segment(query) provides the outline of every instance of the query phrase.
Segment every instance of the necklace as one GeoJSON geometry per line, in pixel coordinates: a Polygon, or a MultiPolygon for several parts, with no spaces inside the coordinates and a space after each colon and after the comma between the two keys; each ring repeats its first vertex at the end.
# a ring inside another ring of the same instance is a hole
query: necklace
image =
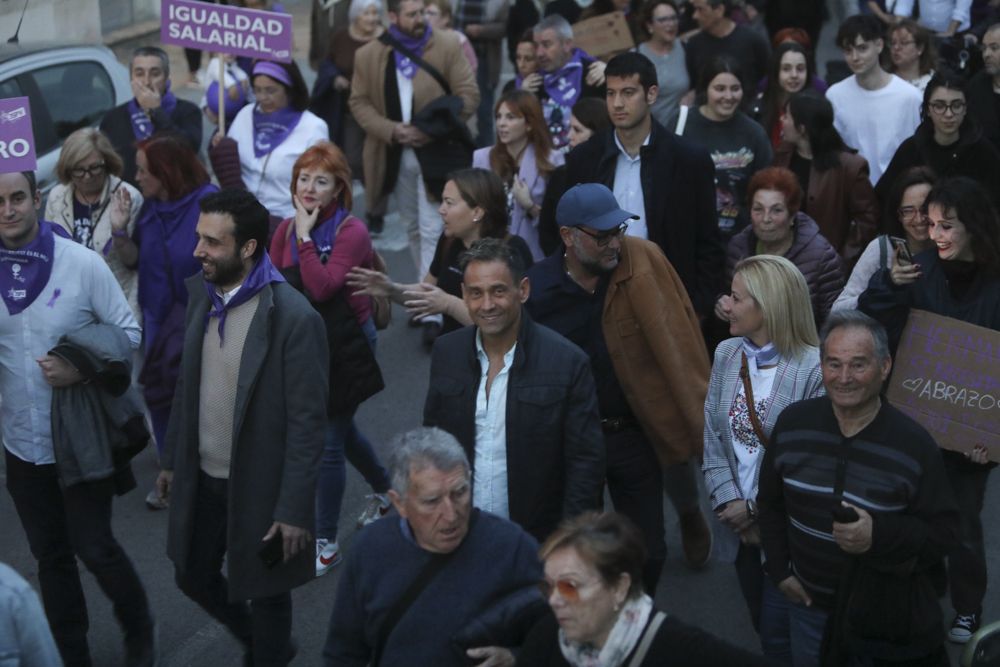
{"type": "Polygon", "coordinates": [[[571,270],[569,266],[567,256],[564,252],[563,259],[563,266],[565,274],[575,283],[582,289],[592,295],[595,293],[596,289],[590,289],[584,286],[574,275],[571,270]]]}

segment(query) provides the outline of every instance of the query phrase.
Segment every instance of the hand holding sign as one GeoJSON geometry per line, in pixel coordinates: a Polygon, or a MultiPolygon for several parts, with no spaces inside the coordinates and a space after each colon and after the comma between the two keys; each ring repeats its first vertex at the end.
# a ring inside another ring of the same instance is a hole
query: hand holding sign
{"type": "Polygon", "coordinates": [[[275,12],[217,5],[187,0],[161,0],[161,43],[206,50],[227,54],[285,62],[292,62],[292,16],[275,12]]]}

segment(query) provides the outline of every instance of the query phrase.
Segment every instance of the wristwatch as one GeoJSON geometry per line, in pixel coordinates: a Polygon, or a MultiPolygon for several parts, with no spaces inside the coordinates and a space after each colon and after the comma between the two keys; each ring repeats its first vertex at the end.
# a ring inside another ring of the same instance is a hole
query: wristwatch
{"type": "Polygon", "coordinates": [[[752,499],[747,499],[746,502],[747,511],[749,516],[752,521],[756,521],[758,517],[758,510],[757,503],[752,499]]]}

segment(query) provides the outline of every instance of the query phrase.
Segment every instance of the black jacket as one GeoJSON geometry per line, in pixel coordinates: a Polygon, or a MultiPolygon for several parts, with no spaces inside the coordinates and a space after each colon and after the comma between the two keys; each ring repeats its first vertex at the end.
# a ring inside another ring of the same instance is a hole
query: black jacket
{"type": "Polygon", "coordinates": [[[969,80],[967,91],[968,112],[982,129],[984,137],[990,141],[994,147],[1000,150],[1000,106],[996,103],[997,96],[993,90],[993,78],[986,70],[982,70],[969,80]]]}
{"type": "MultiPolygon", "coordinates": [[[[718,233],[716,205],[715,166],[708,152],[682,137],[676,137],[653,120],[650,142],[641,149],[641,177],[649,239],[660,246],[685,285],[697,314],[702,317],[711,313],[720,288],[724,261],[724,250],[718,233]]],[[[574,148],[566,157],[567,187],[586,182],[600,182],[613,190],[618,151],[612,128],[574,148]]]]}
{"type": "MultiPolygon", "coordinates": [[[[108,111],[102,120],[99,128],[109,139],[115,149],[122,158],[124,163],[122,178],[131,184],[136,185],[136,139],[132,128],[128,102],[108,111]]],[[[202,139],[202,113],[195,104],[178,98],[177,104],[172,113],[168,115],[161,108],[152,114],[151,119],[155,129],[155,134],[175,134],[184,140],[196,153],[200,151],[202,139]]]]}
{"type": "MultiPolygon", "coordinates": [[[[506,417],[509,518],[541,542],[555,529],[561,520],[600,507],[605,468],[604,440],[600,427],[596,392],[588,358],[579,348],[551,330],[532,321],[524,309],[508,383],[506,417]]],[[[475,469],[476,401],[482,373],[476,352],[477,327],[469,326],[438,338],[433,348],[429,387],[424,410],[424,425],[443,428],[457,438],[475,469]]]]}

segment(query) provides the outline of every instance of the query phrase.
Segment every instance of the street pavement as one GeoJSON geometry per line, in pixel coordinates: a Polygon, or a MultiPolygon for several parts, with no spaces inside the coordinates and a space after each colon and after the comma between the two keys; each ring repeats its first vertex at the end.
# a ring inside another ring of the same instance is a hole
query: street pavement
{"type": "MultiPolygon", "coordinates": [[[[161,667],[216,666],[240,665],[241,649],[225,630],[180,593],[174,582],[172,563],[165,557],[166,512],[149,512],[142,502],[157,473],[155,453],[150,447],[134,463],[140,488],[115,501],[114,530],[144,581],[158,625],[161,667]]],[[[676,515],[667,504],[668,558],[656,597],[659,607],[724,639],[752,650],[758,646],[731,565],[714,562],[696,573],[684,564],[676,515]]],[[[392,325],[379,334],[378,357],[387,388],[360,408],[356,420],[384,460],[392,436],[420,424],[430,357],[420,342],[420,331],[406,326],[406,314],[396,305],[392,325]]],[[[342,566],[294,592],[294,636],[300,648],[294,665],[319,665],[329,619],[342,566]]],[[[121,635],[110,605],[88,572],[82,573],[90,614],[90,643],[95,666],[123,664],[121,635]]],[[[0,491],[0,523],[6,535],[0,544],[0,561],[7,562],[37,587],[37,565],[29,553],[24,535],[8,494],[0,491]]],[[[991,596],[986,600],[986,621],[1000,619],[1000,522],[991,508],[1000,507],[1000,484],[994,474],[987,493],[984,513],[991,596]]],[[[409,281],[416,279],[404,232],[391,215],[385,231],[376,241],[395,279],[409,281]]],[[[340,525],[340,544],[347,558],[364,556],[351,552],[356,531],[354,522],[370,489],[350,465],[340,525]]],[[[301,57],[308,45],[308,0],[293,0],[285,3],[295,19],[298,59],[309,82],[313,76],[301,57]]],[[[175,81],[182,81],[186,68],[180,49],[170,48],[175,81]]],[[[179,95],[200,102],[200,90],[176,86],[179,95]]],[[[123,44],[115,48],[124,61],[133,44],[123,44]]],[[[828,36],[820,50],[832,55],[828,36]]],[[[957,662],[958,648],[951,647],[952,661],[957,662]]],[[[4,476],[3,463],[0,459],[0,477],[4,476]]]]}

